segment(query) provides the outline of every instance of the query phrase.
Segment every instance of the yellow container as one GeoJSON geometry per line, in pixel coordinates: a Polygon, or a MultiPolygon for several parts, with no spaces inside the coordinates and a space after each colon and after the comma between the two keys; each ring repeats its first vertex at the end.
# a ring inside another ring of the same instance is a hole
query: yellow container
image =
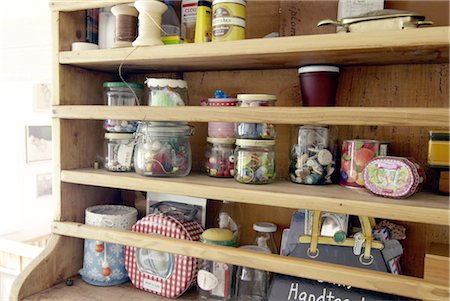
{"type": "Polygon", "coordinates": [[[212,38],[212,23],[211,0],[207,1],[198,1],[195,32],[195,43],[211,42],[212,38]]]}
{"type": "Polygon", "coordinates": [[[428,157],[428,164],[432,167],[450,167],[450,143],[449,145],[450,131],[433,131],[435,130],[429,132],[428,157]]]}
{"type": "Polygon", "coordinates": [[[212,27],[212,42],[221,41],[240,40],[245,38],[246,16],[246,0],[214,0],[212,10],[213,14],[212,27]]]}

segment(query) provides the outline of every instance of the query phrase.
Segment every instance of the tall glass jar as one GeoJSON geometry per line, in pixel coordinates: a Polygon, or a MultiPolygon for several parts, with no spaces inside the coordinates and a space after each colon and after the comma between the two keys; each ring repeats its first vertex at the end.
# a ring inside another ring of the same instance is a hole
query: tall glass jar
{"type": "MultiPolygon", "coordinates": [[[[141,101],[143,93],[144,85],[136,83],[112,82],[103,83],[105,103],[109,106],[130,106],[139,105],[141,101]]],[[[119,120],[109,119],[104,121],[104,129],[109,132],[122,132],[131,133],[136,131],[137,125],[137,120],[119,120]]]]}
{"type": "Polygon", "coordinates": [[[135,171],[139,174],[146,176],[169,177],[184,176],[188,175],[191,169],[192,161],[189,137],[193,134],[193,130],[190,126],[184,125],[161,126],[157,125],[153,125],[149,122],[140,122],[138,128],[136,135],[137,143],[135,148],[134,161],[135,171]]]}
{"type": "Polygon", "coordinates": [[[235,139],[229,138],[217,138],[207,137],[208,147],[207,146],[206,157],[205,170],[208,175],[212,177],[233,177],[235,172],[234,168],[235,164],[234,152],[235,144],[235,139]]]}
{"type": "MultiPolygon", "coordinates": [[[[243,139],[275,139],[276,135],[275,125],[268,123],[236,123],[236,138],[243,139]]],[[[237,97],[238,102],[238,106],[243,107],[252,107],[273,106],[277,99],[275,95],[263,94],[238,94],[237,97]]]]}
{"type": "Polygon", "coordinates": [[[147,78],[145,82],[149,89],[149,95],[148,106],[184,106],[188,104],[187,82],[183,80],[176,79],[156,78],[147,78]]]}
{"type": "Polygon", "coordinates": [[[105,133],[106,144],[105,169],[112,171],[131,171],[133,167],[134,135],[125,133],[105,133]]]}
{"type": "Polygon", "coordinates": [[[270,250],[271,253],[278,254],[278,249],[275,242],[274,238],[274,234],[277,230],[277,226],[275,224],[268,222],[259,222],[254,224],[253,225],[253,229],[256,233],[255,238],[255,245],[270,250]]]}
{"type": "Polygon", "coordinates": [[[265,184],[274,182],[276,177],[275,166],[275,140],[257,140],[237,139],[236,142],[235,158],[236,162],[235,169],[235,180],[241,183],[252,184],[265,184]]]}
{"type": "Polygon", "coordinates": [[[298,130],[298,139],[297,144],[294,144],[291,153],[291,159],[289,168],[290,178],[294,183],[311,184],[323,184],[332,183],[332,175],[335,169],[335,159],[332,152],[329,147],[329,132],[327,127],[317,126],[305,125],[307,126],[300,126],[298,130]]]}

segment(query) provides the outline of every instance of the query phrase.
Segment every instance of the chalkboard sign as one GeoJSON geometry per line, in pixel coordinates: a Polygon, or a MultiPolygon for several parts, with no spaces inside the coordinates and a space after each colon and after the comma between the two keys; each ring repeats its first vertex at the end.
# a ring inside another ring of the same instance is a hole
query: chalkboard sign
{"type": "Polygon", "coordinates": [[[394,300],[407,300],[402,297],[365,290],[342,285],[334,284],[312,280],[282,275],[275,275],[270,287],[268,296],[268,301],[371,301],[394,300]]]}

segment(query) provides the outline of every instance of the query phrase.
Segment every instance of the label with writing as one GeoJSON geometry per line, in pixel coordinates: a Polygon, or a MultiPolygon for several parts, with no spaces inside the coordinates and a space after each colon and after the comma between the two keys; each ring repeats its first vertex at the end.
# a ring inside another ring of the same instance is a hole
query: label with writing
{"type": "Polygon", "coordinates": [[[144,278],[143,281],[142,287],[146,290],[147,290],[158,293],[162,293],[162,285],[161,283],[150,279],[144,278]]]}

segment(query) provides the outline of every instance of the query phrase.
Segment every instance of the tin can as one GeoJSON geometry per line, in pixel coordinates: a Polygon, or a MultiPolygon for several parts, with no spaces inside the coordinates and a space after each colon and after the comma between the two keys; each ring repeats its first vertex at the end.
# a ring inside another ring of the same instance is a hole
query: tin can
{"type": "Polygon", "coordinates": [[[212,41],[225,41],[245,39],[246,15],[246,0],[214,0],[212,12],[213,12],[212,27],[212,41]]]}

